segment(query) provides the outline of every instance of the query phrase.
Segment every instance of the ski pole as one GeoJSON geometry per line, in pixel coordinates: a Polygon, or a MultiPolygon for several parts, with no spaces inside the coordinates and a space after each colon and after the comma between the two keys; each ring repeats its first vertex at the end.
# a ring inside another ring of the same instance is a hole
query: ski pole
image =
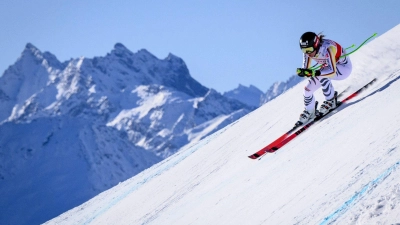
{"type": "MultiPolygon", "coordinates": [[[[343,58],[355,52],[363,46],[364,44],[377,35],[377,33],[374,33],[373,35],[368,38],[360,45],[354,50],[349,53],[346,54],[339,57],[339,58],[343,58]]],[[[314,66],[308,69],[312,70],[316,70],[320,69],[322,65],[318,65],[314,66]]],[[[346,49],[346,50],[351,48],[355,46],[354,43],[353,45],[347,48],[346,49]]]]}

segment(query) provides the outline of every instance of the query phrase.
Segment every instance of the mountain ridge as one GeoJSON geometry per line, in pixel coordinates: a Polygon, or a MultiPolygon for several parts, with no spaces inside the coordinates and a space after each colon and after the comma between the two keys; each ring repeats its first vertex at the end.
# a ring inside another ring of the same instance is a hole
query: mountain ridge
{"type": "Polygon", "coordinates": [[[0,203],[0,208],[7,208],[7,213],[0,213],[0,222],[6,215],[15,214],[7,221],[19,224],[40,223],[84,201],[157,163],[178,151],[182,146],[194,144],[210,134],[251,112],[254,108],[233,99],[229,99],[212,89],[207,88],[191,77],[188,68],[182,59],[172,54],[163,59],[159,59],[144,49],[134,53],[120,43],[115,44],[113,49],[106,56],[90,58],[80,57],[61,62],[50,52],[42,52],[29,42],[15,63],[8,68],[0,79],[0,128],[1,132],[0,145],[0,178],[3,184],[0,188],[0,194],[9,196],[0,203]],[[26,216],[22,216],[22,209],[26,210],[26,216]],[[62,207],[58,202],[65,202],[62,207]]]}

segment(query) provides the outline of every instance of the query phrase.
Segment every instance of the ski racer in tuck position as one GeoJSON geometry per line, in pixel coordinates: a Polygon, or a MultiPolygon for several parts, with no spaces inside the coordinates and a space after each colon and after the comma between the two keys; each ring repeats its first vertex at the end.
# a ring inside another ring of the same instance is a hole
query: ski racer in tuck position
{"type": "Polygon", "coordinates": [[[297,69],[297,76],[308,78],[308,82],[304,90],[304,102],[305,108],[296,125],[297,126],[304,124],[314,119],[317,113],[317,104],[313,93],[321,87],[326,100],[324,101],[319,110],[319,113],[323,115],[336,108],[337,100],[337,94],[332,84],[331,80],[342,80],[347,78],[351,74],[352,68],[351,62],[344,49],[339,44],[334,41],[324,38],[325,36],[321,34],[318,35],[312,32],[305,32],[300,39],[300,47],[303,53],[303,67],[297,69]],[[319,66],[310,67],[312,62],[313,59],[319,66]]]}

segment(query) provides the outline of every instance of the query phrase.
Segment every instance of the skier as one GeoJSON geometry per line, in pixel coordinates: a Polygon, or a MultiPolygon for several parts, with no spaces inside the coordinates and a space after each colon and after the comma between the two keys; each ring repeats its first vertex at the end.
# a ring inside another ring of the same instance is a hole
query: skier
{"type": "Polygon", "coordinates": [[[344,49],[336,42],[325,38],[325,36],[321,34],[318,35],[312,32],[305,32],[300,39],[300,47],[303,53],[303,67],[297,69],[297,76],[309,78],[304,91],[304,101],[305,109],[301,115],[299,120],[296,124],[296,127],[314,119],[317,113],[317,104],[313,94],[318,88],[322,87],[322,91],[326,99],[321,106],[318,112],[323,115],[336,108],[337,100],[337,94],[332,84],[331,80],[342,80],[348,78],[352,70],[352,64],[344,49]],[[310,69],[312,59],[320,66],[318,69],[310,69]]]}

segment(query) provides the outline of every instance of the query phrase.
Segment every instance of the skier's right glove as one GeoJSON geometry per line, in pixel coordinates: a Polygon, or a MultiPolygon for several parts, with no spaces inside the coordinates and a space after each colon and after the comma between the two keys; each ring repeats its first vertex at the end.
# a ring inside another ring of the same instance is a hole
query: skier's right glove
{"type": "Polygon", "coordinates": [[[297,71],[296,72],[298,76],[303,77],[312,77],[319,76],[321,74],[320,70],[313,70],[301,68],[297,68],[297,71]]]}

